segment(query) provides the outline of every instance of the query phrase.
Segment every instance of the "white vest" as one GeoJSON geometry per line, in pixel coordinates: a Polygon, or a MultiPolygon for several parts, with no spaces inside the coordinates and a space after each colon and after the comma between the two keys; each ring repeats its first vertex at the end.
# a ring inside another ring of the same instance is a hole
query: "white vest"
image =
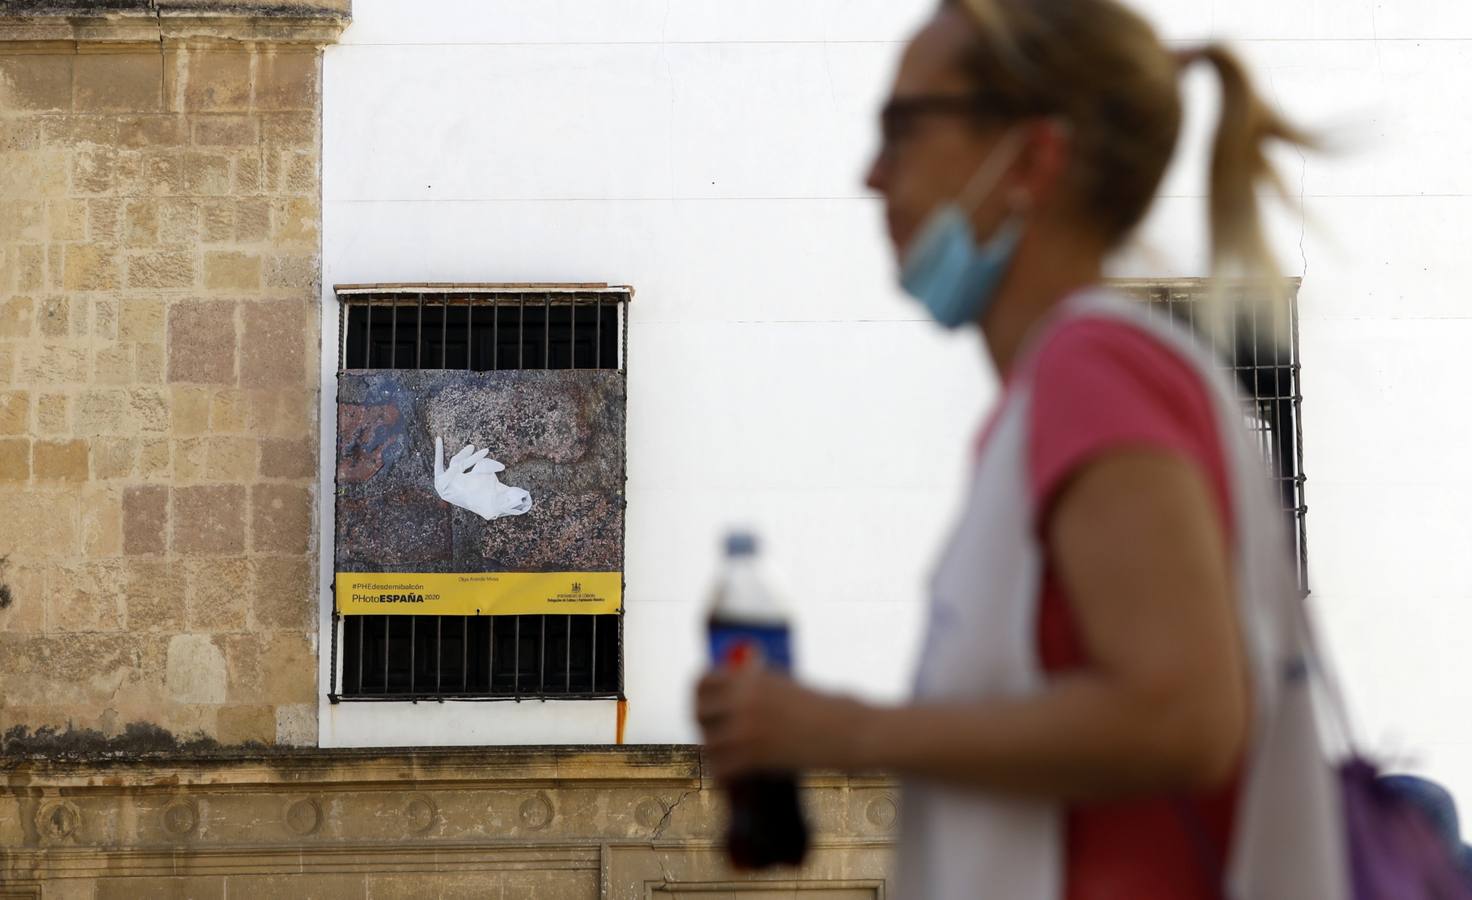
{"type": "MultiPolygon", "coordinates": [[[[1191,337],[1120,297],[1098,290],[1074,296],[1057,311],[1052,328],[1073,317],[1105,317],[1144,330],[1175,351],[1199,374],[1215,404],[1236,523],[1238,607],[1253,686],[1255,721],[1227,870],[1233,900],[1337,900],[1348,896],[1347,867],[1337,785],[1315,725],[1313,692],[1301,674],[1305,646],[1278,504],[1270,493],[1262,456],[1246,434],[1239,399],[1217,364],[1191,337]]],[[[1043,572],[1043,552],[1034,534],[1027,466],[1030,384],[1024,372],[1011,387],[975,468],[969,498],[932,579],[929,623],[914,693],[916,703],[953,703],[1032,695],[1047,689],[1037,653],[1037,610],[1043,572]]],[[[903,790],[898,893],[900,900],[1060,900],[1065,888],[1062,804],[1022,800],[911,778],[903,790]]]]}

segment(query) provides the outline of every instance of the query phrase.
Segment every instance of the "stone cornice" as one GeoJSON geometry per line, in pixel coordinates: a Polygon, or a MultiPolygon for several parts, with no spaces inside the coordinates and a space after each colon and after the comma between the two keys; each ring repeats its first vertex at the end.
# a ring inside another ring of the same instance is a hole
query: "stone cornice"
{"type": "Polygon", "coordinates": [[[59,42],[79,44],[176,44],[217,41],[326,45],[334,42],[351,19],[351,0],[121,0],[10,0],[0,16],[0,42],[59,42]]]}
{"type": "Polygon", "coordinates": [[[69,787],[123,787],[127,788],[205,786],[215,787],[309,783],[319,785],[344,784],[493,782],[500,784],[601,780],[700,783],[701,765],[698,747],[657,745],[598,748],[564,747],[516,747],[399,749],[297,749],[127,756],[80,756],[58,759],[39,756],[0,758],[0,778],[69,787]]]}

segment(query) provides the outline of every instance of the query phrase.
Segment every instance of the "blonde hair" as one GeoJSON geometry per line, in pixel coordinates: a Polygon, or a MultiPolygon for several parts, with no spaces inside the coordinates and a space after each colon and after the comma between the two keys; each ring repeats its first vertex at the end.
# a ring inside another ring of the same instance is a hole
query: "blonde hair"
{"type": "Polygon", "coordinates": [[[1078,209],[1116,247],[1139,225],[1154,200],[1177,145],[1182,122],[1181,73],[1197,60],[1211,65],[1221,81],[1222,103],[1211,164],[1209,210],[1212,276],[1279,282],[1279,273],[1263,233],[1257,188],[1267,184],[1283,192],[1283,185],[1265,153],[1271,140],[1310,148],[1314,141],[1275,113],[1258,95],[1243,65],[1233,53],[1217,43],[1179,54],[1167,49],[1148,22],[1116,0],[943,0],[942,6],[965,11],[981,38],[960,59],[963,69],[997,110],[1057,116],[1070,124],[1075,160],[1069,178],[1078,209]]]}

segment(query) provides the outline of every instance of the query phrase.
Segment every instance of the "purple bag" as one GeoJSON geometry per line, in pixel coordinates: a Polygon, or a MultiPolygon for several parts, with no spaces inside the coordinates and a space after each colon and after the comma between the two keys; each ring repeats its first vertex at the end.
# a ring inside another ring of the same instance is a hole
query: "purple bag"
{"type": "Polygon", "coordinates": [[[1338,771],[1346,828],[1353,900],[1472,900],[1472,882],[1456,860],[1447,841],[1437,834],[1427,814],[1412,799],[1380,778],[1374,766],[1358,756],[1342,764],[1338,771]]]}

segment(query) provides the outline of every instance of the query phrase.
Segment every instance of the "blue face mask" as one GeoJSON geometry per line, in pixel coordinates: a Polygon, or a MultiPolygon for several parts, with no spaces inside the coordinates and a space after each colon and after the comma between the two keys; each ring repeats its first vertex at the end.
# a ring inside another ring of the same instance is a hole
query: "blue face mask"
{"type": "Polygon", "coordinates": [[[996,233],[983,244],[977,245],[969,216],[987,192],[993,188],[1020,148],[1019,133],[1010,133],[983,164],[958,200],[947,202],[932,213],[904,257],[900,280],[904,289],[922,303],[937,323],[950,330],[980,319],[997,299],[998,289],[1013,260],[1023,232],[1023,217],[1018,213],[1005,220],[996,233]]]}

